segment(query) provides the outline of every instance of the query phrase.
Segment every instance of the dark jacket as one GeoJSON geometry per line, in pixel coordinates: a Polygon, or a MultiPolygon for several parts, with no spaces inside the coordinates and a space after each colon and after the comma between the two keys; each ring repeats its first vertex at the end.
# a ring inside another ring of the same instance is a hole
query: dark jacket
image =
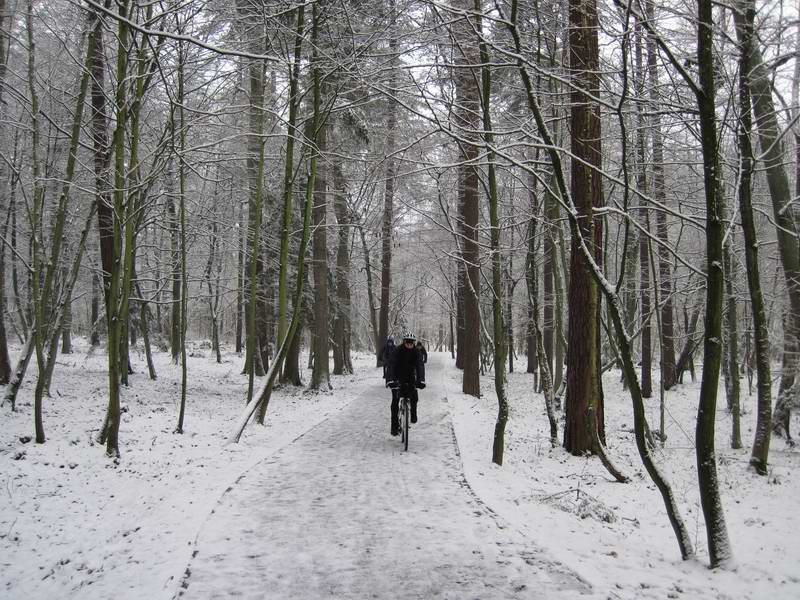
{"type": "Polygon", "coordinates": [[[406,348],[405,345],[399,345],[394,354],[394,359],[387,371],[387,378],[396,381],[401,384],[408,383],[412,384],[425,381],[425,373],[422,355],[416,347],[406,348]]]}
{"type": "Polygon", "coordinates": [[[416,347],[421,354],[423,362],[423,363],[427,363],[427,352],[423,344],[418,344],[416,347]]]}
{"type": "Polygon", "coordinates": [[[392,365],[394,361],[397,348],[392,341],[387,341],[380,354],[381,361],[384,369],[384,377],[387,381],[391,381],[390,373],[392,372],[392,365]]]}

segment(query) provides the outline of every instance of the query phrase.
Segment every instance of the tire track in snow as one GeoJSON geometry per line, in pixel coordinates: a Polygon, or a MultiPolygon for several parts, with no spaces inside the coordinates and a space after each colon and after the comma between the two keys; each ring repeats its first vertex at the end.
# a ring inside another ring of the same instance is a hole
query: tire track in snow
{"type": "Polygon", "coordinates": [[[399,438],[389,437],[389,393],[377,384],[344,408],[249,470],[221,498],[198,538],[179,596],[193,599],[242,598],[304,599],[309,598],[472,598],[486,600],[514,598],[572,598],[591,591],[578,576],[545,556],[530,540],[500,519],[471,489],[465,478],[450,415],[439,386],[435,382],[420,394],[420,422],[411,429],[409,453],[402,452],[399,438]]]}

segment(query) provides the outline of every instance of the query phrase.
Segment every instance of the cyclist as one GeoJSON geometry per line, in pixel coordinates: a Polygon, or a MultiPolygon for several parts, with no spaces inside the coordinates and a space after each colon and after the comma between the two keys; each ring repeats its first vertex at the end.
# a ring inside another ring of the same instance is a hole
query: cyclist
{"type": "Polygon", "coordinates": [[[411,406],[411,423],[417,423],[417,408],[418,398],[417,389],[426,388],[423,356],[415,346],[416,336],[411,332],[404,332],[402,344],[398,346],[394,354],[394,358],[389,364],[389,371],[387,371],[387,379],[391,381],[390,385],[393,389],[393,394],[391,406],[391,435],[398,435],[400,427],[399,420],[399,396],[404,392],[408,393],[411,406]]]}

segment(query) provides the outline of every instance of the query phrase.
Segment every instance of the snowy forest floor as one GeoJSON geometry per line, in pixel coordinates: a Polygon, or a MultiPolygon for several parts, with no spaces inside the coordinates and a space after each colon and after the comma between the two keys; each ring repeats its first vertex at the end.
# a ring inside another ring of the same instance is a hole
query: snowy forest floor
{"type": "MultiPolygon", "coordinates": [[[[483,398],[461,395],[459,374],[448,355],[430,353],[427,389],[421,392],[419,423],[413,427],[408,454],[388,432],[388,393],[370,355],[355,356],[356,374],[332,377],[333,392],[316,394],[284,387],[273,396],[265,427],[249,426],[240,444],[225,444],[244,403],[246,378],[240,374],[242,358],[228,351],[219,366],[209,349],[198,343],[190,353],[186,434],[174,434],[180,390],[180,371],[164,352],[156,355],[159,381],[148,381],[142,356],[135,356],[132,386],[124,391],[120,461],[111,461],[93,440],[104,416],[107,383],[104,352],[89,353],[85,343],[60,359],[44,417],[47,444],[24,441],[33,435],[31,375],[21,391],[16,414],[4,407],[0,464],[0,597],[9,599],[70,598],[92,599],[249,598],[687,598],[800,598],[800,474],[800,453],[773,439],[768,478],[746,470],[755,422],[755,397],[743,396],[743,450],[729,450],[730,421],[721,392],[717,418],[719,473],[728,527],[738,568],[731,571],[709,571],[692,444],[699,384],[686,384],[667,394],[666,446],[657,457],[671,480],[699,558],[683,563],[659,495],[644,472],[633,439],[630,401],[613,372],[604,378],[609,456],[633,483],[615,484],[596,458],[577,458],[549,445],[542,396],[531,391],[532,376],[518,372],[510,375],[510,410],[504,467],[490,463],[496,406],[491,377],[482,378],[483,398]]],[[[657,400],[650,405],[651,426],[657,430],[657,400]]]]}

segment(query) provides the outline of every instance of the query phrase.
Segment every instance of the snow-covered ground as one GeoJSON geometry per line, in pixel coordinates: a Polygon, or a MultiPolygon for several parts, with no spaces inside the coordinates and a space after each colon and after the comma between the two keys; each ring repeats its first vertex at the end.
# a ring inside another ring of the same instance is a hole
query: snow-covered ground
{"type": "Polygon", "coordinates": [[[728,449],[729,418],[720,402],[717,445],[728,528],[739,569],[713,572],[706,568],[705,532],[698,498],[692,441],[698,391],[693,383],[668,394],[667,446],[658,456],[672,482],[699,556],[696,561],[682,562],[660,498],[641,466],[633,439],[630,401],[612,373],[606,377],[606,426],[610,457],[633,483],[615,484],[596,459],[573,457],[549,445],[542,397],[532,392],[530,375],[512,374],[504,467],[490,463],[496,405],[491,377],[482,379],[484,397],[478,399],[460,394],[460,376],[447,355],[431,355],[428,377],[408,455],[388,433],[388,396],[371,356],[356,356],[356,375],[332,378],[333,392],[322,394],[282,389],[272,398],[266,426],[249,426],[240,444],[224,444],[244,404],[246,378],[240,375],[241,357],[227,352],[218,366],[211,351],[198,346],[189,358],[189,394],[184,435],[175,434],[180,373],[165,354],[157,354],[158,382],[148,381],[142,357],[136,357],[133,385],[125,391],[120,462],[110,461],[93,439],[103,419],[106,383],[104,354],[79,346],[75,354],[61,357],[44,418],[47,443],[22,442],[33,435],[30,377],[20,395],[17,414],[4,407],[0,467],[0,597],[8,599],[69,598],[93,599],[120,598],[304,597],[355,598],[500,598],[561,597],[614,598],[800,598],[800,569],[798,453],[773,440],[769,477],[754,475],[746,469],[754,424],[754,397],[744,397],[743,450],[728,449]],[[249,560],[264,567],[263,574],[241,578],[249,560]],[[409,567],[400,575],[387,565],[393,557],[409,567]],[[411,520],[403,512],[412,501],[419,510],[411,520]],[[393,583],[400,577],[417,583],[408,587],[393,583]]]}

